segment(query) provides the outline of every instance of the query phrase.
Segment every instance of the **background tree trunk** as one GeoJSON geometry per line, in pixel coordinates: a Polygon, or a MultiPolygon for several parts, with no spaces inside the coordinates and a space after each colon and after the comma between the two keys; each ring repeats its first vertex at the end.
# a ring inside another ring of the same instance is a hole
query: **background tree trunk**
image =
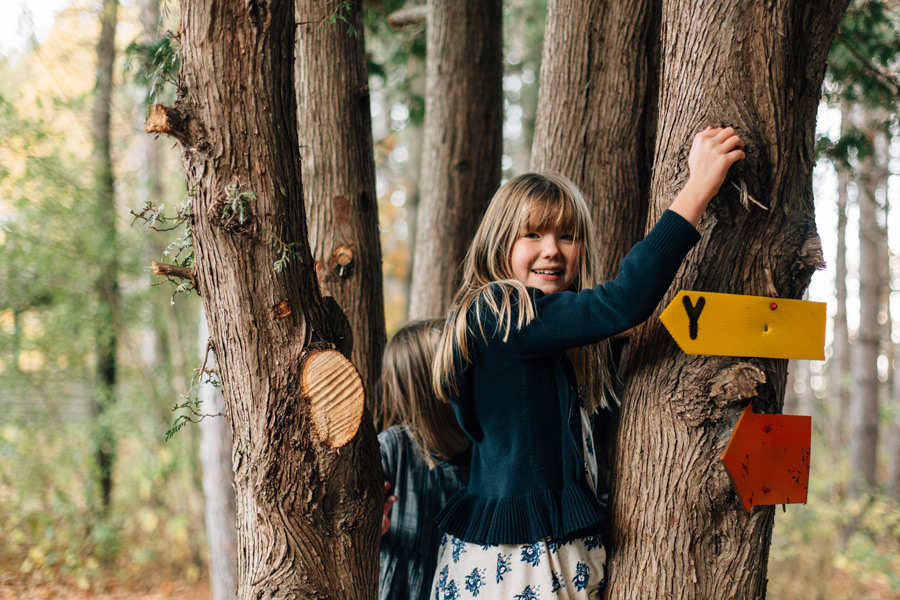
{"type": "Polygon", "coordinates": [[[857,494],[877,485],[877,454],[879,430],[879,398],[880,388],[877,369],[877,361],[880,351],[882,327],[877,323],[886,284],[883,274],[886,269],[887,253],[883,227],[878,221],[879,204],[876,198],[879,188],[886,190],[887,170],[876,150],[876,134],[874,124],[883,121],[869,111],[861,111],[861,131],[871,145],[868,152],[861,153],[857,179],[859,214],[859,284],[860,312],[858,333],[852,356],[853,392],[851,398],[850,416],[851,434],[849,440],[852,488],[857,494]]]}
{"type": "MultiPolygon", "coordinates": [[[[203,474],[204,511],[209,557],[209,575],[212,600],[233,600],[237,594],[237,543],[234,480],[231,457],[232,449],[231,427],[227,419],[222,416],[204,418],[199,424],[201,432],[200,455],[203,474]]],[[[227,407],[222,390],[211,383],[200,383],[199,392],[202,413],[209,415],[227,414],[227,407]]],[[[215,358],[211,353],[207,354],[209,335],[205,317],[201,310],[199,335],[200,365],[205,360],[205,369],[216,369],[215,358]]],[[[201,382],[206,380],[206,376],[201,374],[201,382]]]]}
{"type": "Polygon", "coordinates": [[[301,0],[296,3],[296,19],[299,24],[297,38],[296,79],[304,200],[309,222],[310,243],[322,292],[335,298],[349,320],[353,335],[352,361],[359,371],[368,390],[373,390],[379,375],[385,340],[384,306],[371,116],[363,31],[361,0],[355,0],[347,17],[358,36],[348,35],[348,25],[342,22],[319,26],[319,21],[330,14],[331,4],[313,0],[301,0]]]}
{"type": "Polygon", "coordinates": [[[115,57],[115,31],[117,23],[118,0],[104,0],[100,19],[101,31],[97,47],[97,71],[92,110],[91,134],[93,139],[94,182],[96,195],[97,269],[98,313],[96,339],[97,387],[93,407],[94,430],[92,435],[95,478],[100,496],[101,509],[106,513],[111,502],[113,471],[116,448],[115,426],[110,422],[110,411],[115,401],[117,372],[116,356],[118,331],[117,325],[119,301],[115,190],[111,149],[110,123],[113,68],[115,57]]]}
{"type": "Polygon", "coordinates": [[[229,0],[182,1],[180,96],[174,107],[154,110],[148,130],[167,133],[182,142],[187,187],[191,192],[192,230],[195,254],[193,278],[204,305],[232,428],[238,534],[238,597],[243,598],[375,598],[377,583],[377,551],[383,490],[374,428],[361,400],[361,386],[357,372],[339,369],[333,382],[317,377],[311,366],[318,349],[349,340],[348,322],[334,302],[321,299],[308,243],[301,185],[297,114],[293,81],[294,11],[291,3],[246,3],[229,0]]]}
{"type": "MultiPolygon", "coordinates": [[[[836,309],[833,321],[832,353],[829,364],[829,387],[831,428],[830,435],[833,448],[842,448],[845,442],[849,418],[850,372],[850,354],[849,333],[847,319],[847,254],[846,241],[847,217],[847,189],[850,182],[851,170],[848,164],[835,162],[838,180],[837,225],[837,241],[835,263],[835,303],[836,309]]],[[[850,109],[848,100],[841,102],[841,136],[845,135],[849,130],[850,109]]]]}
{"type": "Polygon", "coordinates": [[[415,248],[412,271],[409,318],[414,319],[446,315],[459,282],[459,267],[491,196],[499,186],[502,149],[502,95],[501,0],[430,0],[427,22],[426,97],[424,142],[415,248]]]}
{"type": "Polygon", "coordinates": [[[892,391],[890,398],[890,402],[892,409],[893,417],[889,422],[890,442],[887,446],[888,481],[887,486],[888,492],[895,500],[900,501],[900,360],[898,360],[897,348],[895,343],[894,348],[892,391]]]}
{"type": "MultiPolygon", "coordinates": [[[[702,239],[686,261],[661,309],[679,288],[800,299],[814,270],[824,265],[814,219],[812,176],[815,120],[827,54],[846,0],[813,6],[793,1],[764,6],[731,1],[688,5],[666,0],[662,9],[663,58],[659,120],[651,190],[653,223],[688,180],[687,155],[694,135],[707,125],[734,125],[747,144],[748,159],[734,168],[700,225],[702,239]],[[768,211],[751,204],[744,209],[731,182],[741,183],[768,211]]],[[[619,428],[611,505],[612,533],[607,598],[764,598],[774,509],[757,507],[748,518],[720,459],[740,412],[752,398],[756,412],[779,412],[783,398],[787,360],[684,355],[656,318],[652,318],[633,337],[619,428]],[[727,397],[713,382],[732,382],[740,372],[760,382],[727,397]]]]}
{"type": "Polygon", "coordinates": [[[651,1],[625,2],[550,0],[542,59],[534,141],[532,147],[531,170],[555,170],[569,178],[586,193],[597,228],[601,263],[606,277],[613,278],[625,253],[641,238],[647,211],[650,151],[647,142],[652,146],[653,132],[645,130],[648,80],[657,67],[647,49],[651,20],[651,1]]]}

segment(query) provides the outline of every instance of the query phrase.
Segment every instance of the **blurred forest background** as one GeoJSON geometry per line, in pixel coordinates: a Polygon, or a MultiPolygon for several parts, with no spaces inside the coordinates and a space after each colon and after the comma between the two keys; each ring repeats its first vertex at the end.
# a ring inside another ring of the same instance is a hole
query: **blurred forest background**
{"type": "MultiPolygon", "coordinates": [[[[47,14],[9,1],[0,15],[4,22],[0,62],[0,597],[207,595],[208,563],[198,426],[171,430],[182,405],[198,396],[197,371],[202,361],[199,299],[183,286],[151,275],[150,261],[185,262],[191,244],[180,229],[158,232],[135,218],[148,204],[174,211],[187,197],[178,149],[172,141],[143,133],[148,102],[172,102],[173,86],[154,86],[178,69],[174,61],[156,61],[178,27],[177,5],[151,0],[119,3],[109,109],[111,170],[96,163],[97,65],[101,3],[75,0],[47,14]]],[[[897,107],[900,94],[900,2],[852,2],[831,55],[821,109],[815,186],[818,225],[828,267],[814,276],[808,298],[828,303],[827,361],[793,363],[784,412],[814,417],[809,503],[778,510],[769,567],[769,598],[900,598],[900,265],[900,126],[897,107]]],[[[425,29],[421,21],[393,28],[387,17],[416,2],[370,0],[365,16],[388,336],[406,321],[424,115],[425,29]]],[[[547,1],[509,0],[504,5],[504,179],[529,167],[547,1]]]]}

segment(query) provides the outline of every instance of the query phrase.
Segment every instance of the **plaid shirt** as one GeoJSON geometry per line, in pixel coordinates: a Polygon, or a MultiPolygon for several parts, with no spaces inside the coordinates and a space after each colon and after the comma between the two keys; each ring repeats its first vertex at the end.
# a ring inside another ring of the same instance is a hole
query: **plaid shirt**
{"type": "Polygon", "coordinates": [[[430,594],[441,533],[433,520],[448,498],[467,483],[469,471],[468,459],[462,467],[438,460],[434,468],[429,470],[406,427],[401,425],[389,428],[378,435],[385,478],[391,485],[389,493],[397,496],[399,500],[393,504],[390,514],[390,528],[382,538],[380,557],[380,571],[379,600],[426,600],[430,594]]]}

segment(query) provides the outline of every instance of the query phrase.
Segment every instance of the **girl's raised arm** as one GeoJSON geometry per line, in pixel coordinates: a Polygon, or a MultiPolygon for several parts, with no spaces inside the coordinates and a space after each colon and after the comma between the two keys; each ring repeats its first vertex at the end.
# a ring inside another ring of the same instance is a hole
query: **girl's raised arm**
{"type": "Polygon", "coordinates": [[[688,160],[690,175],[688,182],[670,206],[670,210],[677,213],[696,227],[707,205],[719,190],[730,167],[735,163],[745,158],[744,143],[732,127],[720,128],[708,127],[695,136],[688,160]]]}

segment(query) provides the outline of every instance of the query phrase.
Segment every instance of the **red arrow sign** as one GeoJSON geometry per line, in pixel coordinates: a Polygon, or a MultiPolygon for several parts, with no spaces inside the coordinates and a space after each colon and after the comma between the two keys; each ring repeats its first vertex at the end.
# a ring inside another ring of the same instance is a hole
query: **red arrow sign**
{"type": "Polygon", "coordinates": [[[723,461],[747,512],[754,506],[794,503],[806,503],[808,488],[811,430],[811,417],[782,415],[754,414],[751,403],[744,409],[722,456],[723,461]]]}

